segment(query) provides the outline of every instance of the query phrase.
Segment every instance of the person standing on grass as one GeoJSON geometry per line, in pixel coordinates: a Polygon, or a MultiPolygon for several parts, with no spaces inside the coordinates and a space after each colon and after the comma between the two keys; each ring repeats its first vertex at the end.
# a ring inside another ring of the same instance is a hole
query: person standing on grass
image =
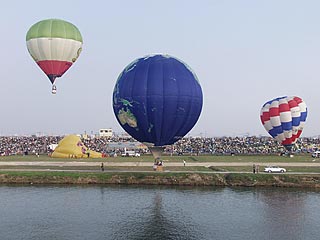
{"type": "Polygon", "coordinates": [[[186,166],[186,161],[184,159],[183,162],[184,166],[186,166]]]}
{"type": "Polygon", "coordinates": [[[253,168],[252,171],[253,169],[253,174],[257,173],[256,172],[256,168],[255,164],[253,164],[253,168]]]}
{"type": "Polygon", "coordinates": [[[104,171],[104,165],[102,161],[101,166],[101,171],[104,171]]]}

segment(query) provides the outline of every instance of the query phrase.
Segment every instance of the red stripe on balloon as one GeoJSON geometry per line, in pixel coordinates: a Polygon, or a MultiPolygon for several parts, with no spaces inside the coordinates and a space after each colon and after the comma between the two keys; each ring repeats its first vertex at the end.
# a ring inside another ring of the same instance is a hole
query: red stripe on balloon
{"type": "Polygon", "coordinates": [[[279,108],[277,107],[272,107],[269,109],[269,113],[270,117],[280,116],[279,115],[279,108]]]}
{"type": "Polygon", "coordinates": [[[72,66],[72,62],[65,61],[51,60],[46,60],[42,61],[38,61],[37,63],[42,70],[46,75],[52,75],[58,77],[60,77],[72,66]]]}
{"type": "Polygon", "coordinates": [[[297,97],[292,98],[295,99],[293,100],[297,102],[297,104],[301,104],[299,103],[303,102],[301,98],[297,97]]]}
{"type": "Polygon", "coordinates": [[[286,138],[283,142],[282,140],[282,144],[285,145],[291,145],[293,142],[292,138],[286,138]]]}
{"type": "Polygon", "coordinates": [[[279,112],[289,112],[290,110],[289,104],[285,103],[281,104],[279,106],[279,112]]]}
{"type": "Polygon", "coordinates": [[[297,134],[293,134],[291,138],[292,138],[292,143],[296,142],[296,141],[300,136],[302,132],[302,130],[298,130],[297,134]]]}
{"type": "Polygon", "coordinates": [[[299,106],[298,105],[296,101],[295,100],[291,100],[289,101],[288,102],[288,103],[291,109],[292,108],[299,106]]]}
{"type": "Polygon", "coordinates": [[[267,121],[271,120],[270,119],[270,117],[269,112],[263,112],[261,116],[260,117],[263,124],[267,121]]]}
{"type": "Polygon", "coordinates": [[[298,133],[296,134],[297,138],[299,138],[302,132],[302,130],[298,130],[298,133]]]}
{"type": "Polygon", "coordinates": [[[291,138],[293,144],[295,142],[298,137],[297,133],[296,136],[294,133],[291,138]]]}

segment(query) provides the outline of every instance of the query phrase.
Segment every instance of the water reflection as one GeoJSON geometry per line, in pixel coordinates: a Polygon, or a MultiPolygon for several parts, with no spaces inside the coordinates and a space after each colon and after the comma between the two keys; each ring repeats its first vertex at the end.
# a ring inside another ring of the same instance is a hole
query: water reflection
{"type": "Polygon", "coordinates": [[[128,216],[127,220],[124,224],[120,223],[119,226],[112,239],[169,239],[184,239],[188,240],[201,239],[201,232],[198,232],[196,227],[188,221],[188,217],[183,216],[183,211],[175,205],[175,209],[172,209],[172,206],[164,207],[162,192],[157,191],[153,193],[152,201],[148,203],[147,199],[143,199],[145,202],[145,207],[131,216],[128,216]],[[180,221],[183,219],[187,221],[180,221]]]}
{"type": "Polygon", "coordinates": [[[304,191],[300,189],[256,188],[197,188],[128,186],[16,186],[0,186],[0,240],[15,239],[74,239],[115,239],[119,240],[136,239],[142,240],[157,239],[185,239],[189,240],[200,239],[289,239],[317,239],[320,234],[320,229],[316,226],[320,219],[319,192],[304,191]]]}
{"type": "Polygon", "coordinates": [[[258,192],[258,198],[261,204],[261,213],[266,220],[266,229],[273,229],[273,232],[267,230],[264,234],[268,234],[270,238],[276,237],[280,239],[302,239],[303,233],[304,224],[306,216],[306,212],[305,203],[306,194],[303,192],[295,190],[287,189],[283,192],[282,189],[266,189],[258,192]],[[277,236],[273,236],[276,231],[277,236]]]}

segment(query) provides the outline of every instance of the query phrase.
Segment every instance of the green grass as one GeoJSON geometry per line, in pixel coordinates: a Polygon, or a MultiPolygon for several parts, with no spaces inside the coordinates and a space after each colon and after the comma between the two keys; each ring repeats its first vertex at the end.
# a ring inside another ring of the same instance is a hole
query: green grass
{"type": "Polygon", "coordinates": [[[212,186],[267,186],[290,187],[318,187],[320,183],[320,176],[318,175],[306,174],[302,175],[276,174],[264,174],[242,173],[225,173],[221,174],[217,173],[202,173],[172,172],[52,172],[30,171],[19,172],[9,171],[0,171],[0,180],[2,183],[27,184],[136,184],[159,185],[167,185],[212,186]]]}
{"type": "MultiPolygon", "coordinates": [[[[163,171],[170,172],[206,172],[210,173],[215,172],[235,172],[252,173],[252,167],[248,166],[224,166],[220,167],[214,166],[207,168],[208,167],[198,166],[191,167],[187,166],[185,167],[181,166],[165,166],[163,171]]],[[[18,166],[0,166],[0,172],[7,170],[23,170],[28,171],[29,169],[35,171],[37,170],[42,171],[52,170],[61,171],[86,171],[99,172],[101,171],[100,166],[95,167],[93,166],[64,166],[60,167],[52,166],[39,166],[22,165],[18,166]]],[[[153,172],[152,166],[148,167],[144,166],[107,166],[105,168],[105,172],[118,172],[116,171],[122,172],[126,171],[130,172],[130,171],[134,172],[139,171],[153,172]]],[[[297,172],[306,173],[320,173],[320,167],[286,167],[288,173],[293,173],[297,172]]],[[[260,166],[260,173],[263,173],[264,166],[260,166]]]]}
{"type": "MultiPolygon", "coordinates": [[[[21,165],[17,166],[0,166],[0,171],[9,170],[25,170],[27,171],[29,169],[42,171],[51,170],[56,170],[60,171],[67,170],[65,171],[72,170],[87,171],[98,172],[96,171],[101,171],[100,166],[95,167],[93,166],[64,166],[60,167],[54,166],[36,166],[24,165],[21,165]]],[[[153,169],[151,164],[150,167],[144,166],[105,166],[105,172],[112,171],[148,171],[153,172],[153,169]]],[[[208,168],[200,166],[188,167],[189,166],[183,167],[169,166],[164,168],[165,171],[206,171],[210,172],[213,171],[208,168]]]]}
{"type": "Polygon", "coordinates": [[[94,177],[100,178],[107,179],[112,177],[113,176],[117,175],[125,177],[136,176],[134,177],[141,178],[151,176],[158,176],[159,174],[162,176],[185,176],[186,174],[187,173],[182,173],[160,172],[109,172],[111,173],[105,172],[97,172],[93,173],[81,172],[53,172],[31,171],[25,171],[21,172],[9,171],[1,171],[0,174],[4,174],[9,176],[18,177],[42,178],[59,177],[65,177],[78,178],[80,177],[85,178],[83,177],[96,178],[94,177]]]}
{"type": "MultiPolygon", "coordinates": [[[[258,182],[263,182],[267,183],[270,182],[274,182],[274,175],[272,174],[261,174],[243,173],[232,173],[225,175],[226,182],[227,181],[236,183],[237,182],[247,182],[251,183],[258,182]]],[[[283,176],[282,174],[281,176],[283,176]]]]}

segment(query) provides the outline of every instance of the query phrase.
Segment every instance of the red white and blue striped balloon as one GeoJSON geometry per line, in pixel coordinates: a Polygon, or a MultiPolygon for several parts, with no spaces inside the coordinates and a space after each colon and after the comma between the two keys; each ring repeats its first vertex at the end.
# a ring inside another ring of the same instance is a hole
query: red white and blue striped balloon
{"type": "Polygon", "coordinates": [[[304,127],[307,116],[307,108],[305,103],[300,97],[294,96],[289,97],[285,96],[286,97],[279,97],[265,103],[261,109],[260,118],[262,123],[264,127],[270,135],[283,145],[287,150],[291,151],[292,146],[297,140],[300,136],[304,127]]]}

